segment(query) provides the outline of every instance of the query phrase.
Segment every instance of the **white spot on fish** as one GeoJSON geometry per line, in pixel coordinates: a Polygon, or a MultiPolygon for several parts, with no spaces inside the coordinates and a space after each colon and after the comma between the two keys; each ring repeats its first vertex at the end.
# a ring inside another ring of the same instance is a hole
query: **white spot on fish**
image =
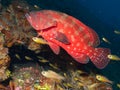
{"type": "Polygon", "coordinates": [[[89,52],[92,52],[92,50],[89,50],[89,52]]]}
{"type": "Polygon", "coordinates": [[[82,50],[82,52],[85,52],[85,50],[82,50]]]}
{"type": "Polygon", "coordinates": [[[71,51],[71,54],[73,54],[73,51],[71,51]]]}
{"type": "Polygon", "coordinates": [[[81,51],[80,47],[78,50],[81,51]]]}
{"type": "Polygon", "coordinates": [[[64,28],[67,28],[68,26],[68,24],[66,24],[65,23],[64,28]]]}
{"type": "Polygon", "coordinates": [[[74,46],[72,43],[71,46],[74,46]]]}
{"type": "Polygon", "coordinates": [[[74,49],[74,52],[77,48],[74,47],[73,51],[74,49]]]}
{"type": "Polygon", "coordinates": [[[98,54],[94,53],[95,56],[98,54]]]}
{"type": "Polygon", "coordinates": [[[70,49],[69,45],[67,48],[70,49]]]}
{"type": "Polygon", "coordinates": [[[50,40],[53,40],[53,38],[50,38],[50,40]]]}
{"type": "Polygon", "coordinates": [[[67,32],[70,34],[71,34],[71,31],[67,32]]]}
{"type": "Polygon", "coordinates": [[[91,53],[86,53],[88,55],[91,53]]]}
{"type": "Polygon", "coordinates": [[[31,21],[31,16],[29,16],[28,17],[31,21]]]}
{"type": "Polygon", "coordinates": [[[34,26],[38,28],[38,25],[36,25],[34,26]]]}
{"type": "Polygon", "coordinates": [[[84,47],[85,51],[87,48],[85,45],[84,47]]]}
{"type": "Polygon", "coordinates": [[[81,42],[83,42],[83,39],[81,37],[81,42]]]}
{"type": "Polygon", "coordinates": [[[71,39],[74,43],[75,39],[73,35],[72,36],[71,34],[71,39]]]}
{"type": "Polygon", "coordinates": [[[80,43],[77,43],[76,46],[79,47],[80,45],[80,43]]]}
{"type": "Polygon", "coordinates": [[[76,56],[80,55],[78,54],[80,53],[76,53],[76,56]]]}
{"type": "Polygon", "coordinates": [[[64,33],[64,30],[62,29],[58,30],[62,33],[64,33]]]}
{"type": "Polygon", "coordinates": [[[51,36],[53,36],[52,32],[50,35],[51,36]]]}

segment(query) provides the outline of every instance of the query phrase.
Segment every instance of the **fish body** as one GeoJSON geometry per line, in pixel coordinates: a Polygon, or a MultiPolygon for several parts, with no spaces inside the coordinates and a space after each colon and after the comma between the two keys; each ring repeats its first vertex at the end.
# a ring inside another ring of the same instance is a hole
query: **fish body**
{"type": "Polygon", "coordinates": [[[107,43],[110,44],[112,43],[107,39],[104,37],[103,36],[102,40],[107,43]]]}
{"type": "Polygon", "coordinates": [[[100,75],[97,74],[96,77],[96,79],[102,82],[108,83],[112,84],[113,82],[104,76],[100,75]]]}
{"type": "Polygon", "coordinates": [[[48,44],[55,54],[59,54],[60,50],[60,46],[61,47],[77,61],[84,64],[88,63],[89,59],[90,58],[93,63],[94,63],[96,67],[101,69],[105,67],[108,64],[109,60],[107,57],[108,54],[110,54],[110,50],[106,48],[96,48],[99,44],[100,43],[99,38],[96,32],[84,24],[80,21],[73,17],[64,13],[50,10],[42,10],[40,11],[32,12],[28,13],[25,15],[27,19],[34,29],[37,31],[38,35],[43,37],[48,43],[48,44]]]}
{"type": "Polygon", "coordinates": [[[25,59],[28,60],[33,60],[31,57],[27,56],[25,56],[25,59]]]}
{"type": "Polygon", "coordinates": [[[42,71],[41,73],[44,77],[54,79],[60,80],[64,80],[65,78],[62,76],[51,70],[47,70],[49,71],[42,71]]]}
{"type": "Polygon", "coordinates": [[[115,29],[114,33],[120,35],[120,31],[116,30],[115,29]]]}
{"type": "Polygon", "coordinates": [[[32,40],[37,43],[40,44],[47,44],[49,43],[42,38],[34,37],[33,36],[32,40]]]}
{"type": "Polygon", "coordinates": [[[120,84],[118,82],[117,87],[120,88],[120,84]]]}
{"type": "Polygon", "coordinates": [[[112,54],[108,55],[108,58],[112,60],[119,61],[120,61],[120,57],[116,56],[118,55],[113,55],[112,54]]]}

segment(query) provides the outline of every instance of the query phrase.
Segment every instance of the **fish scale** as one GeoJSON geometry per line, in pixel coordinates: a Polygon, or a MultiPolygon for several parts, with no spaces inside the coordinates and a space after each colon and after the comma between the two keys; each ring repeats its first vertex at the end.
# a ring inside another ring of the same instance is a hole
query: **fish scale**
{"type": "Polygon", "coordinates": [[[50,10],[42,10],[40,11],[35,11],[28,13],[25,15],[27,19],[34,29],[37,31],[38,35],[43,37],[48,43],[48,44],[55,54],[59,54],[60,50],[60,46],[62,48],[69,54],[77,61],[84,64],[88,63],[89,59],[90,59],[97,68],[101,69],[105,67],[109,62],[110,61],[107,56],[110,54],[110,49],[106,48],[96,48],[100,43],[99,38],[97,34],[94,30],[87,26],[77,19],[71,16],[61,12],[50,10]]]}

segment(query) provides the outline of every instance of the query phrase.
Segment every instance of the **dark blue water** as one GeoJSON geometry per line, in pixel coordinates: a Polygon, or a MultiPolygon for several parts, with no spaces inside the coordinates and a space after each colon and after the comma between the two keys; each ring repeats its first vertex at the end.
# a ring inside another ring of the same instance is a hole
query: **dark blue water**
{"type": "MultiPolygon", "coordinates": [[[[116,35],[114,32],[114,30],[119,30],[120,32],[120,0],[27,0],[29,4],[33,5],[35,4],[39,6],[40,8],[45,9],[50,9],[59,11],[64,12],[77,18],[87,25],[95,30],[98,34],[100,38],[101,42],[100,46],[110,48],[112,53],[117,55],[120,56],[120,35],[116,35]],[[113,44],[110,44],[110,45],[102,41],[101,37],[105,37],[113,44]]],[[[103,70],[99,70],[101,73],[102,74],[108,77],[110,80],[114,81],[114,86],[113,84],[114,90],[118,90],[117,86],[116,88],[116,83],[120,83],[120,72],[119,68],[120,66],[120,62],[115,62],[111,61],[109,65],[104,69],[103,70]]]]}

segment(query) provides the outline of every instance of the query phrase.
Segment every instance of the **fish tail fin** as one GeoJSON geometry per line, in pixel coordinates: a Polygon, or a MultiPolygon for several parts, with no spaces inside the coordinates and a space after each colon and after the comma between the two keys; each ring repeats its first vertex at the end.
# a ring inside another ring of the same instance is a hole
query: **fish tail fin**
{"type": "Polygon", "coordinates": [[[90,58],[93,63],[93,65],[94,63],[96,67],[100,69],[102,69],[106,67],[110,60],[109,61],[108,56],[110,53],[110,49],[106,48],[95,48],[95,51],[91,53],[93,54],[90,56],[90,58]]]}

